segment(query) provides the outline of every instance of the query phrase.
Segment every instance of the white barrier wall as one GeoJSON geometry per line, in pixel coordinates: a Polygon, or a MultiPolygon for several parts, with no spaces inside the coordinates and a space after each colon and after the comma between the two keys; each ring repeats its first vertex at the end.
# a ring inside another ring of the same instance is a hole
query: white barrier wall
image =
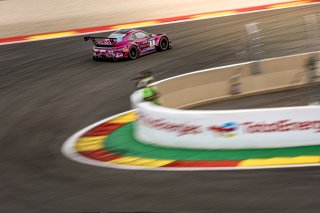
{"type": "MultiPolygon", "coordinates": [[[[237,68],[241,67],[241,82],[242,92],[240,96],[270,91],[281,90],[304,85],[308,80],[308,74],[305,70],[305,64],[310,54],[297,55],[264,60],[260,62],[262,73],[257,75],[252,75],[250,71],[250,63],[246,63],[205,70],[178,76],[158,82],[157,85],[160,89],[165,106],[157,106],[147,102],[142,102],[142,96],[138,90],[131,97],[132,105],[138,110],[139,118],[135,124],[135,137],[142,142],[163,146],[186,148],[209,149],[241,149],[286,147],[316,145],[320,145],[320,106],[310,106],[283,108],[273,108],[242,110],[234,110],[198,111],[175,109],[171,107],[181,107],[190,106],[211,101],[237,97],[229,94],[229,77],[237,68]]],[[[314,79],[319,82],[320,78],[314,79]]]]}
{"type": "Polygon", "coordinates": [[[139,140],[146,143],[162,146],[186,148],[205,149],[235,149],[258,148],[292,147],[297,146],[316,145],[320,144],[320,106],[311,106],[299,107],[244,110],[206,111],[191,111],[171,109],[160,106],[156,106],[150,103],[144,102],[135,104],[138,109],[139,118],[135,125],[135,137],[139,140]]]}

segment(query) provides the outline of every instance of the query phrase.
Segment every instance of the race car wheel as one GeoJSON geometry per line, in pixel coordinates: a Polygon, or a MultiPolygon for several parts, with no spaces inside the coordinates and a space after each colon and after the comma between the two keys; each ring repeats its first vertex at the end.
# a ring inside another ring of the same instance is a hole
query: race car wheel
{"type": "Polygon", "coordinates": [[[169,41],[167,37],[162,37],[159,42],[159,48],[157,48],[161,51],[164,51],[168,49],[169,47],[169,41]]]}
{"type": "Polygon", "coordinates": [[[129,58],[132,60],[136,59],[138,56],[138,50],[136,46],[131,46],[129,50],[129,58]]]}

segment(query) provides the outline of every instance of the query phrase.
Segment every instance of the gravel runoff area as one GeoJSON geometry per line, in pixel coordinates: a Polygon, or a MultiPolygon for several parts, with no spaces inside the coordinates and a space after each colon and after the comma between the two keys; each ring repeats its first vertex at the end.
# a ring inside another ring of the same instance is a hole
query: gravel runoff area
{"type": "Polygon", "coordinates": [[[7,37],[23,35],[36,34],[48,32],[60,31],[97,26],[131,22],[154,19],[200,13],[225,10],[286,2],[291,0],[265,0],[247,1],[229,0],[221,1],[199,0],[195,1],[191,0],[163,0],[159,1],[149,0],[119,0],[115,1],[105,0],[79,0],[75,1],[53,0],[55,1],[47,0],[0,0],[0,37],[7,37]]]}

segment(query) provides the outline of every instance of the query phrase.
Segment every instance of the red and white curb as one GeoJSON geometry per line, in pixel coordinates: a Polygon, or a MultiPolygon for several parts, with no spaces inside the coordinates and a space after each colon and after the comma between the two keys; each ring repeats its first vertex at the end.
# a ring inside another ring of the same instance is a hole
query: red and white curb
{"type": "Polygon", "coordinates": [[[115,115],[97,122],[79,131],[69,138],[64,144],[62,148],[62,152],[67,158],[81,163],[95,166],[119,169],[134,170],[168,171],[192,171],[215,170],[240,170],[263,169],[283,168],[302,167],[320,166],[320,156],[308,156],[286,157],[278,157],[262,159],[230,160],[211,161],[205,160],[190,161],[182,160],[147,158],[132,156],[122,156],[117,153],[113,153],[103,148],[103,141],[108,135],[120,127],[112,128],[108,129],[106,125],[111,125],[119,124],[124,125],[135,120],[135,111],[133,110],[115,115]],[[101,126],[107,128],[106,130],[102,130],[101,126]]]}

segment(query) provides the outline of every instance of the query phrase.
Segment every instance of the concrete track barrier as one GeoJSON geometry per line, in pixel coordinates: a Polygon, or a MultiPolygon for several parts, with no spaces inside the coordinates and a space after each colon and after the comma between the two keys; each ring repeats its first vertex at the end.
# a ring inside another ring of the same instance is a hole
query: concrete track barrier
{"type": "MultiPolygon", "coordinates": [[[[306,67],[306,63],[310,57],[310,53],[291,56],[260,61],[261,73],[252,75],[250,63],[239,64],[206,70],[187,74],[164,80],[157,83],[161,91],[164,106],[157,106],[141,100],[141,91],[137,91],[131,96],[131,100],[138,110],[139,118],[135,126],[135,135],[140,141],[161,146],[202,149],[240,149],[285,147],[315,145],[320,144],[319,138],[320,130],[320,105],[312,106],[235,110],[198,111],[178,109],[176,108],[186,108],[205,103],[224,100],[273,91],[285,90],[306,85],[310,80],[306,67]],[[230,77],[236,73],[240,73],[241,93],[236,95],[230,94],[230,77]]],[[[320,83],[318,78],[315,83],[320,83]]]]}
{"type": "MultiPolygon", "coordinates": [[[[311,54],[301,54],[299,55],[270,59],[260,61],[261,73],[254,75],[251,74],[251,63],[246,63],[214,68],[187,74],[171,78],[161,81],[157,84],[162,94],[162,99],[166,107],[175,108],[187,108],[207,103],[219,101],[227,99],[240,97],[273,91],[283,90],[296,87],[303,86],[308,80],[308,74],[306,71],[305,64],[310,55],[311,54]],[[240,71],[240,80],[242,93],[238,95],[230,95],[230,78],[236,71],[240,71]]],[[[316,53],[319,59],[320,57],[320,53],[316,53]]]]}

